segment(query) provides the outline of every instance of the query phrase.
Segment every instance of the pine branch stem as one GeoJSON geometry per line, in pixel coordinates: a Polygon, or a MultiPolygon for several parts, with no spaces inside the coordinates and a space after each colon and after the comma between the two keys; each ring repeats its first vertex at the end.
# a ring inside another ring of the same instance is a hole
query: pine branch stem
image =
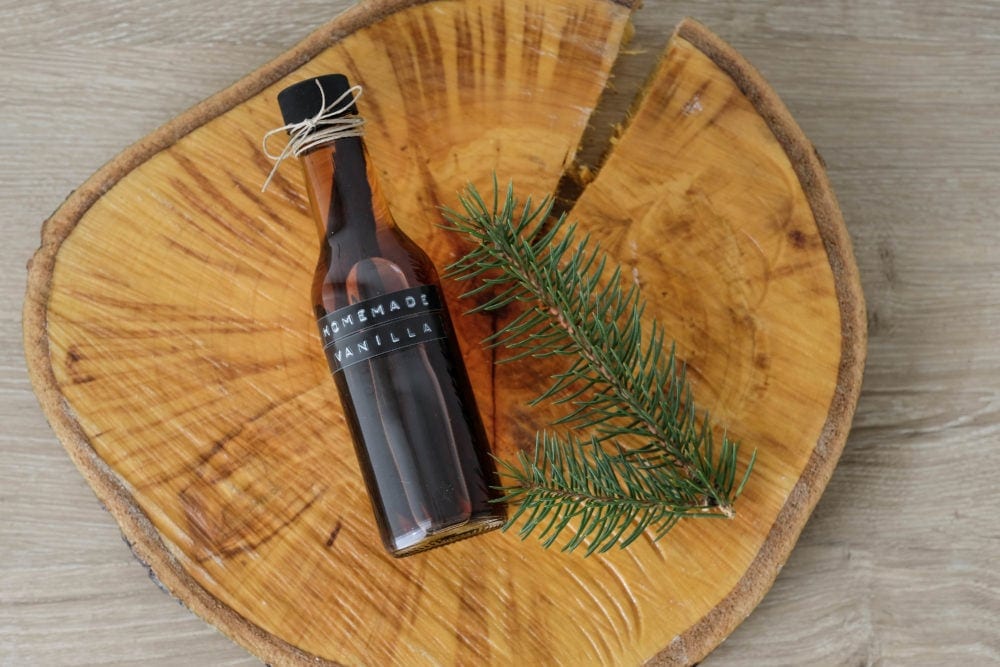
{"type": "Polygon", "coordinates": [[[666,506],[661,500],[630,498],[624,498],[620,496],[604,496],[592,494],[584,494],[552,486],[537,484],[517,486],[518,493],[530,494],[554,500],[576,503],[582,506],[607,505],[628,505],[642,509],[658,509],[663,512],[679,516],[690,516],[696,514],[700,516],[715,513],[731,519],[733,515],[724,511],[722,507],[712,504],[689,505],[682,508],[666,506]]]}
{"type": "Polygon", "coordinates": [[[693,467],[680,453],[676,452],[669,437],[660,426],[647,412],[645,407],[635,394],[617,380],[620,378],[609,370],[606,359],[602,359],[599,351],[586,336],[580,336],[576,327],[555,307],[550,305],[548,311],[577,347],[581,356],[600,374],[603,381],[614,391],[616,396],[628,405],[639,421],[662,447],[673,454],[674,461],[689,477],[694,475],[693,467]]]}

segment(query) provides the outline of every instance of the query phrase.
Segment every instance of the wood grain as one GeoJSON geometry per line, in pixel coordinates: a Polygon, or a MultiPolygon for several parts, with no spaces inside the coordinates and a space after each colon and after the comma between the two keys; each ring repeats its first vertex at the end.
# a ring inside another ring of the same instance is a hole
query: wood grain
{"type": "MultiPolygon", "coordinates": [[[[996,581],[989,563],[996,553],[996,522],[987,502],[998,463],[991,445],[997,435],[996,349],[988,333],[995,328],[998,298],[991,249],[996,240],[996,123],[985,111],[1000,101],[986,77],[998,67],[996,12],[990,2],[861,6],[833,2],[801,9],[769,1],[691,7],[765,71],[826,157],[855,241],[873,315],[871,361],[857,425],[840,468],[788,566],[761,607],[705,664],[866,664],[986,664],[998,656],[996,581]],[[974,455],[982,472],[968,476],[956,463],[974,455]]],[[[10,8],[3,38],[3,74],[11,103],[0,114],[26,132],[6,136],[3,192],[4,313],[15,313],[22,294],[24,261],[36,243],[33,229],[72,187],[121,146],[288,45],[328,16],[328,5],[278,19],[267,7],[227,12],[224,2],[211,21],[172,5],[154,19],[131,9],[128,31],[80,17],[115,13],[101,3],[82,3],[70,11],[36,16],[31,7],[10,8]],[[29,149],[48,132],[55,102],[72,92],[80,104],[70,112],[81,131],[62,142],[63,164],[55,171],[46,156],[29,149]],[[81,78],[61,76],[71,66],[81,78]]],[[[20,359],[16,317],[9,315],[3,326],[3,473],[0,600],[1,655],[18,664],[108,663],[246,664],[243,653],[154,590],[114,536],[117,530],[76,476],[35,408],[20,359]]],[[[657,46],[685,6],[648,3],[637,21],[636,48],[657,46]]],[[[641,52],[616,71],[620,109],[627,103],[629,85],[644,77],[641,52]]]]}

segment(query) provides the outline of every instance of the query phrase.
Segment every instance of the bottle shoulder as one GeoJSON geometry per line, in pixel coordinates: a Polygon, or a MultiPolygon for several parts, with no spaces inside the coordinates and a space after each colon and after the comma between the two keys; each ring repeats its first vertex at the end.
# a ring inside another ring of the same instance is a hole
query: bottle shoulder
{"type": "Polygon", "coordinates": [[[318,313],[326,313],[362,300],[424,285],[439,286],[438,274],[427,254],[398,229],[386,227],[376,234],[377,246],[376,252],[358,254],[349,237],[335,234],[330,237],[328,249],[321,251],[313,287],[313,297],[318,313]]]}

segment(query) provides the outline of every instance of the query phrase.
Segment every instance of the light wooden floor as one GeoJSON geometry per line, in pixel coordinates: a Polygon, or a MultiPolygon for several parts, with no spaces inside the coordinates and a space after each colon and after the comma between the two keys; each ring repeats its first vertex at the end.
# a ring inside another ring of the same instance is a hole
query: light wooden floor
{"type": "MultiPolygon", "coordinates": [[[[740,50],[769,80],[825,158],[855,245],[869,307],[870,357],[855,425],[840,466],[783,572],[761,606],[703,665],[980,665],[1000,663],[1000,194],[1000,0],[958,1],[741,0],[705,2],[648,0],[636,18],[637,35],[617,75],[620,114],[676,22],[686,13],[698,18],[740,50]]],[[[107,0],[31,3],[0,1],[0,408],[0,665],[251,665],[260,664],[151,584],[42,417],[25,372],[19,325],[27,259],[37,245],[40,223],[78,183],[123,148],[178,113],[282,52],[347,4],[342,0],[287,3],[227,0],[120,3],[107,0]]]]}

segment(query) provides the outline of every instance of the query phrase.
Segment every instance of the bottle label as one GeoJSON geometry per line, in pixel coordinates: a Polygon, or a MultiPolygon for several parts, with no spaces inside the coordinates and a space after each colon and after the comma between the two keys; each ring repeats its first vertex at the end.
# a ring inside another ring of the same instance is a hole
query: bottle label
{"type": "Polygon", "coordinates": [[[331,371],[335,373],[362,361],[424,343],[445,338],[444,324],[441,318],[442,300],[437,288],[430,285],[424,285],[365,300],[334,311],[317,320],[331,371]]]}

